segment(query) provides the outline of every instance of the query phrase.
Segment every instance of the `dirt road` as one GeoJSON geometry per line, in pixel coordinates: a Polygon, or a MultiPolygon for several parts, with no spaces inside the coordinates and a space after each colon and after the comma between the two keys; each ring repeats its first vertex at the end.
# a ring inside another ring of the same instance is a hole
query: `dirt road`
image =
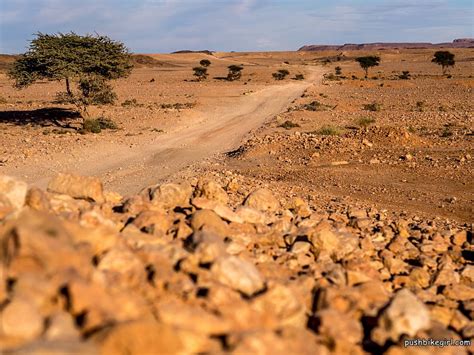
{"type": "Polygon", "coordinates": [[[72,162],[66,157],[61,161],[42,162],[32,166],[26,166],[4,172],[11,175],[24,177],[27,182],[44,188],[52,175],[59,171],[65,171],[83,175],[98,176],[105,182],[106,187],[124,194],[134,193],[147,186],[154,184],[191,164],[227,151],[237,148],[242,140],[248,133],[262,125],[268,119],[281,112],[308,87],[319,83],[322,72],[322,68],[313,68],[305,81],[294,81],[272,86],[251,94],[237,97],[227,106],[209,109],[196,124],[158,137],[150,141],[142,141],[138,136],[136,144],[133,148],[121,145],[104,145],[99,141],[91,148],[85,149],[81,153],[88,158],[78,162],[72,162]]]}

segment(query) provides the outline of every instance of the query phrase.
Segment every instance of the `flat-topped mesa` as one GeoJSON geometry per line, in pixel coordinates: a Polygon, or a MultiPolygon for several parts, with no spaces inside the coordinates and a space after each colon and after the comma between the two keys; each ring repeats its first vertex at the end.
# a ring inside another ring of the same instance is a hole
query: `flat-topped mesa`
{"type": "Polygon", "coordinates": [[[310,51],[339,50],[344,50],[348,51],[355,50],[374,50],[397,49],[418,49],[441,48],[474,48],[474,38],[463,38],[461,39],[456,39],[452,42],[435,43],[425,42],[381,42],[357,44],[349,43],[342,45],[306,45],[297,50],[299,51],[310,51]]]}

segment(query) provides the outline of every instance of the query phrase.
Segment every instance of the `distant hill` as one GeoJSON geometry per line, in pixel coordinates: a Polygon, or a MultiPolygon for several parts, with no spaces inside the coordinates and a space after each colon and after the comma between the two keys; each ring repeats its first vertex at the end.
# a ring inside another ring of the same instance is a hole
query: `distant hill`
{"type": "Polygon", "coordinates": [[[200,50],[196,51],[190,50],[179,50],[181,51],[177,51],[170,53],[173,54],[182,54],[197,53],[201,53],[211,55],[213,55],[214,52],[213,51],[205,50],[200,50]]]}
{"type": "Polygon", "coordinates": [[[177,67],[177,65],[161,61],[155,59],[150,56],[141,54],[136,54],[132,55],[132,61],[135,67],[177,67]]]}
{"type": "Polygon", "coordinates": [[[345,50],[343,51],[358,50],[373,50],[396,49],[414,49],[437,48],[474,48],[474,38],[465,38],[463,39],[456,39],[452,42],[434,44],[430,43],[405,42],[397,43],[386,43],[382,42],[378,43],[353,44],[335,45],[306,45],[300,48],[298,51],[313,51],[334,50],[338,51],[345,50]]]}

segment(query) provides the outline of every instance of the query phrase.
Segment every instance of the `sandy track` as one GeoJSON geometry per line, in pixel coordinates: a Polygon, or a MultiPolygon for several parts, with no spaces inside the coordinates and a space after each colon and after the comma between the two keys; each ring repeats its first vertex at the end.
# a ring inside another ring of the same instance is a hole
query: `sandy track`
{"type": "Polygon", "coordinates": [[[251,94],[235,98],[231,104],[206,112],[199,123],[158,137],[152,141],[144,142],[137,141],[137,146],[133,148],[121,145],[102,145],[99,141],[96,146],[83,152],[89,158],[81,162],[70,163],[66,160],[57,162],[51,167],[47,167],[43,164],[36,166],[27,166],[6,173],[13,175],[27,176],[26,180],[31,184],[44,187],[52,176],[58,171],[66,171],[79,174],[100,177],[109,189],[125,194],[134,193],[145,187],[159,182],[191,164],[227,151],[237,148],[248,133],[259,127],[268,119],[281,112],[309,86],[320,82],[322,68],[313,68],[306,81],[298,81],[272,86],[251,94]]]}

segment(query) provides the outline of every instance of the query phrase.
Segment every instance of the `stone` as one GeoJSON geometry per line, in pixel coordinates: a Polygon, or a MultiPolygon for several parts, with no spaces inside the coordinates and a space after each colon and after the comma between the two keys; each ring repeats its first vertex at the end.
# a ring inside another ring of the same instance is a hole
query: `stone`
{"type": "Polygon", "coordinates": [[[261,212],[255,209],[245,206],[240,206],[236,209],[236,213],[241,220],[246,223],[257,224],[266,224],[266,220],[267,220],[266,216],[261,212]]]}
{"type": "Polygon", "coordinates": [[[271,191],[262,187],[251,192],[244,201],[244,205],[255,209],[264,212],[275,212],[280,208],[280,204],[271,191]]]}
{"type": "Polygon", "coordinates": [[[341,313],[336,310],[330,309],[326,309],[318,312],[316,315],[319,320],[319,324],[318,332],[328,337],[331,341],[335,343],[341,340],[354,344],[360,343],[363,337],[363,330],[361,325],[357,320],[350,317],[349,315],[341,313]]]}
{"type": "Polygon", "coordinates": [[[254,299],[251,305],[252,312],[254,319],[262,319],[265,327],[272,328],[279,328],[285,326],[290,326],[302,329],[306,327],[307,319],[305,306],[301,303],[300,303],[291,289],[281,284],[276,284],[269,287],[268,291],[254,299]]]}
{"type": "Polygon", "coordinates": [[[472,265],[466,265],[461,273],[461,277],[468,281],[469,282],[474,283],[474,266],[472,265]]]}
{"type": "Polygon", "coordinates": [[[474,298],[474,288],[471,287],[466,285],[461,284],[458,284],[454,285],[450,285],[445,287],[443,291],[443,295],[453,300],[460,301],[466,301],[473,300],[474,298]]]}
{"type": "Polygon", "coordinates": [[[252,263],[235,256],[219,257],[211,267],[211,271],[219,282],[233,289],[241,292],[247,296],[251,296],[265,288],[264,280],[260,273],[252,263]]]}
{"type": "Polygon", "coordinates": [[[146,210],[139,213],[137,217],[133,220],[133,224],[139,229],[147,232],[151,234],[164,235],[172,228],[173,222],[169,215],[163,211],[150,210],[146,210]]]}
{"type": "Polygon", "coordinates": [[[161,322],[167,325],[170,325],[180,329],[186,329],[198,333],[203,333],[207,335],[219,335],[229,333],[231,329],[230,324],[226,319],[210,313],[199,307],[195,307],[176,301],[167,301],[157,305],[158,315],[161,322]]]}
{"type": "Polygon", "coordinates": [[[27,340],[32,340],[39,336],[43,332],[44,321],[35,305],[30,302],[26,299],[14,298],[2,311],[0,315],[1,322],[0,323],[0,328],[2,333],[8,336],[21,338],[27,340]]]}
{"type": "Polygon", "coordinates": [[[194,231],[198,231],[204,226],[209,229],[215,232],[216,234],[225,236],[228,232],[228,227],[226,223],[214,212],[210,210],[197,210],[193,215],[191,222],[191,226],[194,231]]]}
{"type": "Polygon", "coordinates": [[[211,180],[205,181],[200,181],[197,186],[196,193],[197,197],[203,197],[209,200],[218,202],[225,205],[228,201],[228,196],[225,190],[216,182],[211,180]]]}
{"type": "Polygon", "coordinates": [[[51,341],[58,340],[80,340],[80,333],[76,327],[74,321],[73,317],[69,314],[65,312],[59,312],[49,317],[49,324],[44,336],[47,340],[51,341]]]}
{"type": "Polygon", "coordinates": [[[199,209],[206,209],[211,210],[217,214],[218,216],[227,221],[231,222],[240,223],[244,222],[240,216],[239,216],[228,207],[223,204],[219,202],[200,197],[192,199],[192,205],[199,209]]]}
{"type": "Polygon", "coordinates": [[[447,262],[439,268],[434,281],[434,284],[438,286],[444,286],[458,283],[460,281],[460,277],[459,275],[455,270],[454,266],[452,262],[447,262]]]}
{"type": "Polygon", "coordinates": [[[59,173],[48,183],[48,191],[55,193],[68,195],[77,199],[83,199],[101,203],[105,201],[102,182],[97,177],[88,177],[69,174],[59,173]]]}
{"type": "Polygon", "coordinates": [[[28,187],[26,183],[22,181],[16,179],[5,175],[0,175],[0,195],[4,196],[15,210],[20,210],[24,205],[28,187]]]}
{"type": "Polygon", "coordinates": [[[165,209],[173,209],[177,207],[184,207],[189,206],[189,202],[191,197],[192,192],[192,188],[188,185],[171,183],[166,183],[168,184],[163,184],[154,189],[151,193],[151,200],[152,204],[159,206],[165,209]]]}
{"type": "Polygon", "coordinates": [[[28,191],[26,198],[25,204],[31,208],[38,211],[48,211],[51,209],[51,205],[47,196],[41,189],[35,187],[31,187],[28,191]]]}
{"type": "Polygon", "coordinates": [[[430,284],[431,278],[429,272],[422,268],[417,267],[419,268],[414,268],[411,272],[409,276],[411,283],[411,284],[421,288],[426,288],[430,286],[430,284]]]}
{"type": "Polygon", "coordinates": [[[7,197],[1,194],[0,195],[0,221],[4,219],[6,219],[7,216],[11,215],[15,212],[15,208],[14,207],[11,203],[9,199],[7,199],[7,197]]]}
{"type": "Polygon", "coordinates": [[[417,332],[430,328],[430,314],[427,308],[412,292],[407,289],[402,289],[396,293],[388,307],[384,311],[378,320],[378,326],[372,333],[372,339],[379,344],[384,344],[387,339],[398,341],[401,336],[405,334],[410,337],[414,337],[417,332]]]}
{"type": "Polygon", "coordinates": [[[100,344],[101,354],[106,355],[126,354],[131,355],[156,354],[175,354],[179,353],[183,350],[184,346],[179,334],[174,327],[158,323],[154,321],[136,321],[115,325],[100,344]]]}

